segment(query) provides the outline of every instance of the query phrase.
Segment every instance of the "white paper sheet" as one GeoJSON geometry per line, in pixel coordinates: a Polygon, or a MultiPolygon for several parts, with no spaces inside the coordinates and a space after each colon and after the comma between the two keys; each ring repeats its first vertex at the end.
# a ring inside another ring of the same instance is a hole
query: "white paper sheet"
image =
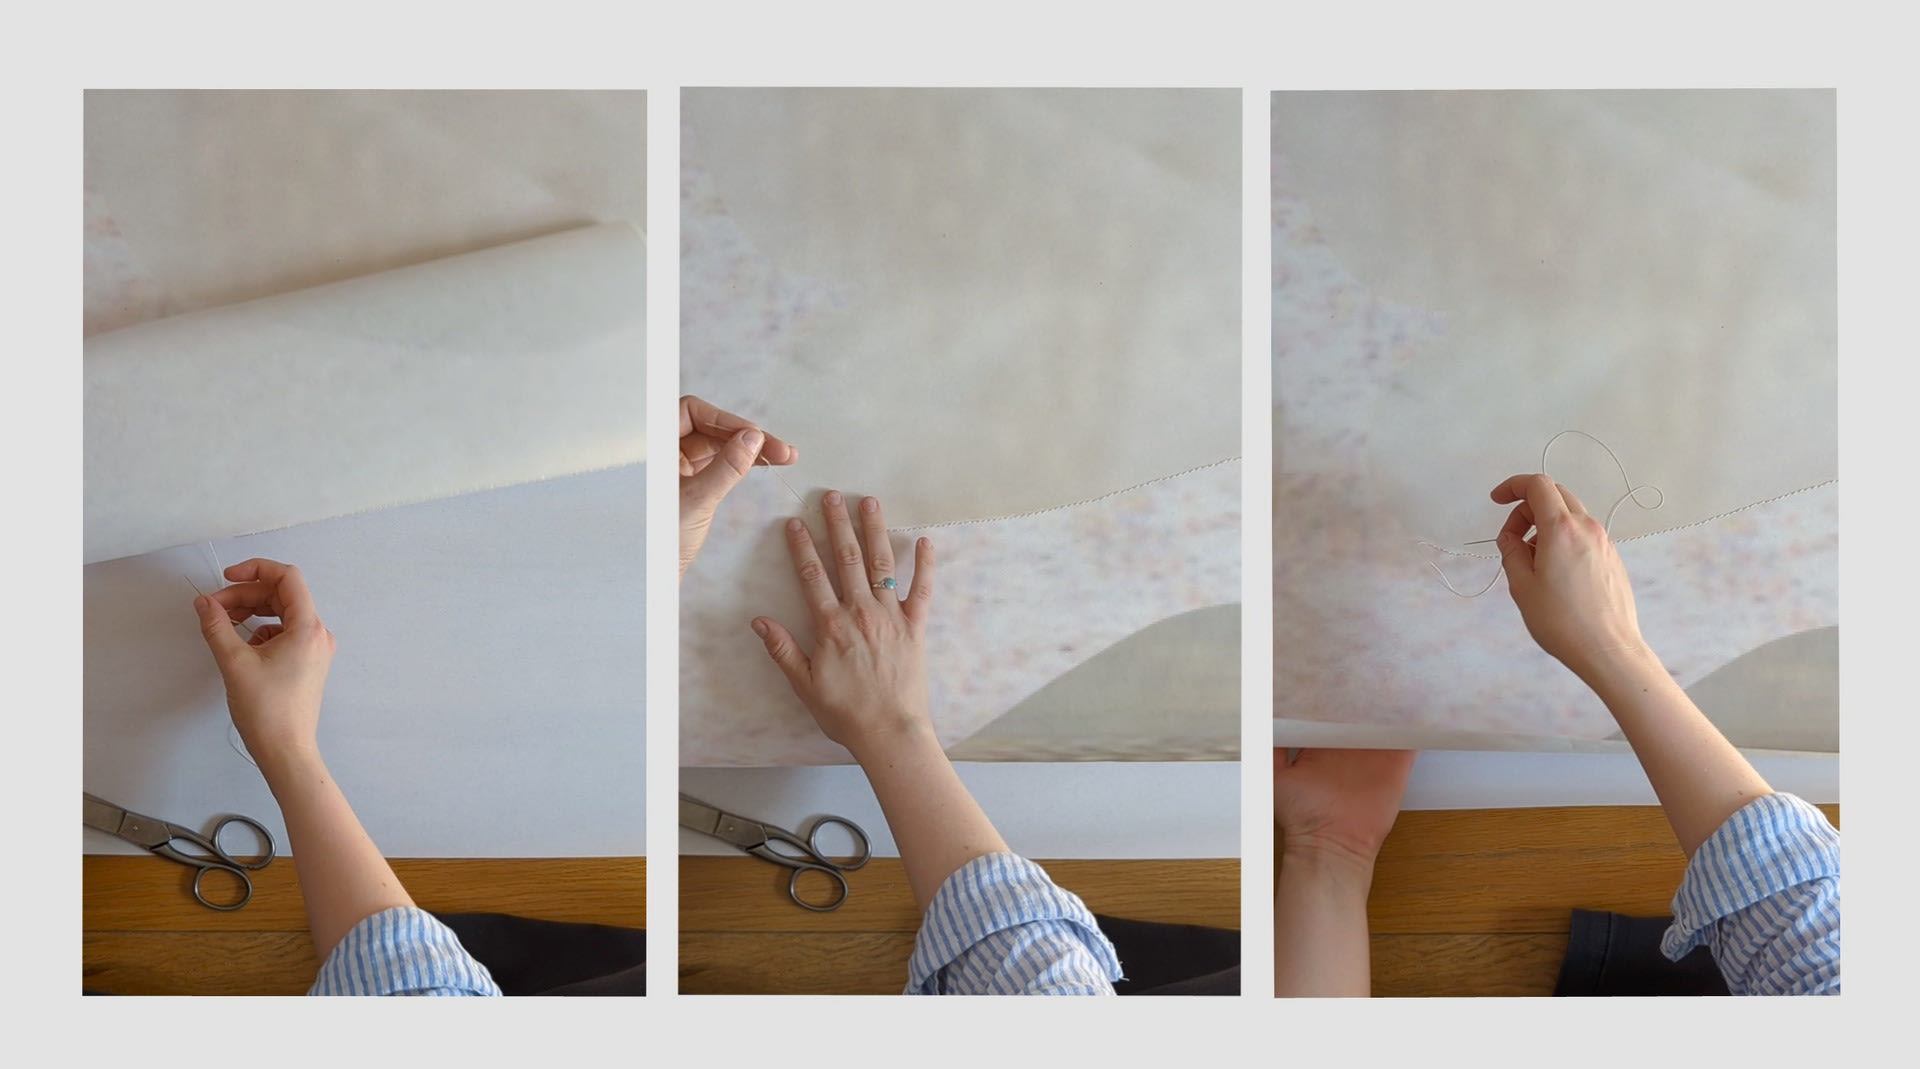
{"type": "MultiPolygon", "coordinates": [[[[1240,857],[1241,766],[1226,762],[1144,763],[1140,762],[1010,763],[956,762],[955,770],[1013,850],[1033,858],[1151,859],[1240,857]]],[[[894,857],[899,852],[865,775],[855,766],[768,768],[694,768],[681,770],[681,791],[725,809],[792,828],[819,814],[848,817],[868,833],[875,856],[894,857]]],[[[735,847],[682,828],[677,845],[682,855],[739,856],[735,847]]]]}
{"type": "Polygon", "coordinates": [[[630,225],[611,223],[275,297],[134,326],[89,339],[86,348],[85,560],[92,562],[451,495],[644,461],[645,242],[630,225]]]}
{"type": "MultiPolygon", "coordinates": [[[[328,764],[377,844],[390,856],[554,857],[644,855],[645,706],[644,643],[644,466],[631,466],[349,517],[211,544],[221,564],[262,556],[298,563],[338,644],[323,707],[319,739],[328,764]]],[[[200,545],[89,565],[84,572],[84,789],[131,809],[196,827],[215,814],[238,811],[267,823],[285,851],[284,825],[260,774],[230,747],[223,688],[192,611],[193,592],[216,583],[210,549],[200,545]]],[[[87,852],[132,852],[135,848],[89,831],[87,852]]]]}
{"type": "MultiPolygon", "coordinates": [[[[644,429],[644,246],[627,220],[645,218],[645,93],[135,92],[89,92],[86,101],[86,326],[90,350],[122,351],[121,385],[138,382],[197,434],[163,443],[86,471],[90,502],[117,476],[126,488],[103,495],[120,508],[151,487],[125,473],[149,461],[180,487],[154,504],[185,504],[186,528],[126,544],[214,540],[91,564],[85,570],[85,788],[126,806],[190,825],[235,810],[283,829],[258,773],[230,749],[219,678],[196,630],[189,599],[219,582],[216,566],[259,554],[300,564],[338,644],[320,727],[323,752],[377,843],[394,856],[588,856],[644,853],[644,429]],[[269,412],[229,392],[264,387],[269,412]],[[349,512],[241,539],[223,536],[349,512]],[[162,358],[134,364],[143,337],[162,358]],[[285,455],[303,433],[308,456],[285,455]]],[[[157,416],[136,405],[105,419],[89,409],[88,437],[110,442],[157,416]]],[[[88,852],[132,849],[88,832],[88,852]]]]}
{"type": "Polygon", "coordinates": [[[646,93],[637,91],[106,91],[85,94],[86,332],[89,336],[136,323],[295,291],[589,225],[646,218],[646,93]]]}

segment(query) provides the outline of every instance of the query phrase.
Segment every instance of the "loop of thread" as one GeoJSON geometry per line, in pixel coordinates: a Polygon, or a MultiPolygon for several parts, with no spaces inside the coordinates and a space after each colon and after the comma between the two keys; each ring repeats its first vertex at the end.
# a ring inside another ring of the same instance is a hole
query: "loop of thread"
{"type": "MultiPolygon", "coordinates": [[[[204,543],[215,566],[215,578],[224,584],[224,568],[212,543],[209,541],[204,543]]],[[[248,622],[243,621],[233,625],[245,633],[250,641],[255,635],[254,629],[248,622]]],[[[183,576],[194,590],[196,594],[204,596],[205,592],[200,589],[190,576],[183,576]]]]}
{"type": "MultiPolygon", "coordinates": [[[[1664,505],[1664,492],[1651,484],[1634,485],[1617,455],[1609,446],[1592,434],[1575,429],[1568,429],[1555,434],[1543,447],[1539,472],[1546,475],[1548,455],[1553,445],[1568,434],[1580,435],[1600,446],[1614,462],[1626,489],[1625,493],[1616,498],[1606,513],[1603,527],[1610,538],[1614,519],[1620,507],[1629,500],[1642,510],[1653,511],[1664,505]],[[1652,491],[1656,496],[1651,504],[1644,503],[1639,496],[1643,491],[1652,491]]],[[[1437,574],[1451,593],[1463,598],[1477,598],[1490,590],[1504,573],[1504,566],[1498,567],[1483,587],[1471,593],[1464,592],[1453,585],[1444,572],[1430,559],[1426,565],[1437,574]]],[[[1454,552],[1424,539],[1417,544],[1450,554],[1454,552]]]]}
{"type": "MultiPolygon", "coordinates": [[[[237,731],[237,727],[229,721],[227,728],[227,733],[230,749],[250,765],[257,768],[257,763],[246,749],[237,731]]],[[[217,578],[224,580],[224,569],[212,544],[209,540],[206,544],[209,553],[215,565],[217,578]]],[[[254,635],[254,631],[247,623],[243,622],[234,625],[246,633],[250,640],[254,635]]],[[[197,595],[205,595],[189,576],[183,576],[197,595]]]]}

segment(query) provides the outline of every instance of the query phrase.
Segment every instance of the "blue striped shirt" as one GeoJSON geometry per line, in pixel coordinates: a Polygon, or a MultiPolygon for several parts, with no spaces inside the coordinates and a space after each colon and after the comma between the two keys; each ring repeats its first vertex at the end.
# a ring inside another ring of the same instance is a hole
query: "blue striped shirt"
{"type": "Polygon", "coordinates": [[[502,993],[486,968],[466,951],[453,932],[428,912],[414,907],[397,907],[375,913],[356,924],[329,955],[319,971],[309,995],[442,995],[497,996],[502,993]]]}
{"type": "Polygon", "coordinates": [[[1840,994],[1840,944],[1839,833],[1818,809],[1793,795],[1777,793],[1754,800],[1735,813],[1696,851],[1673,902],[1674,922],[1662,940],[1662,952],[1675,961],[1699,945],[1708,946],[1733,994],[1840,994]]]}
{"type": "Polygon", "coordinates": [[[973,859],[950,876],[937,891],[924,916],[909,965],[908,994],[1003,994],[1114,995],[1113,982],[1123,977],[1115,951],[1082,900],[1054,884],[1039,865],[1012,853],[993,853],[973,859]]]}

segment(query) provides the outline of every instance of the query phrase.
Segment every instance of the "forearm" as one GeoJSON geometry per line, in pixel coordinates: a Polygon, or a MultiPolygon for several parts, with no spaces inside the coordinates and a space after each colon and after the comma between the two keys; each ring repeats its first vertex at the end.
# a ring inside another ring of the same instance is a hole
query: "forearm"
{"type": "Polygon", "coordinates": [[[917,907],[923,914],[946,878],[975,858],[1009,849],[972,796],[942,750],[929,725],[890,737],[865,740],[854,751],[880,804],[905,867],[917,907]]]}
{"type": "Polygon", "coordinates": [[[1683,849],[1689,858],[1731,815],[1756,798],[1773,793],[1770,786],[1697,707],[1650,650],[1644,647],[1617,654],[1579,673],[1609,709],[1638,758],[1683,849]]]}
{"type": "Polygon", "coordinates": [[[304,749],[265,756],[259,764],[281,809],[317,955],[322,961],[357,923],[382,910],[414,904],[331,777],[316,749],[304,749]]]}
{"type": "Polygon", "coordinates": [[[1330,855],[1321,851],[1283,849],[1275,901],[1275,992],[1277,997],[1366,997],[1370,995],[1370,941],[1366,909],[1373,868],[1369,861],[1330,855]]]}

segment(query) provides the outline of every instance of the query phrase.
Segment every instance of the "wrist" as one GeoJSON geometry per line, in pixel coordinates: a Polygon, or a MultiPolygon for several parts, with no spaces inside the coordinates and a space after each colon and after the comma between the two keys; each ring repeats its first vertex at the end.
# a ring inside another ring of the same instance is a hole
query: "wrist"
{"type": "Polygon", "coordinates": [[[292,740],[264,743],[257,749],[249,743],[249,748],[270,789],[277,795],[285,788],[297,783],[313,781],[327,776],[327,770],[315,740],[292,740]]]}
{"type": "Polygon", "coordinates": [[[1285,837],[1279,862],[1282,874],[1292,872],[1292,879],[1303,879],[1336,887],[1344,891],[1356,892],[1363,896],[1370,890],[1378,849],[1370,851],[1352,844],[1341,844],[1304,837],[1285,837]]]}
{"type": "Polygon", "coordinates": [[[1591,653],[1577,665],[1569,665],[1576,675],[1610,707],[1623,697],[1673,685],[1672,677],[1658,657],[1642,640],[1591,653]]]}
{"type": "Polygon", "coordinates": [[[944,752],[928,718],[923,715],[916,716],[905,709],[884,718],[879,726],[865,729],[844,744],[859,765],[870,770],[874,767],[895,765],[923,759],[938,754],[944,761],[944,752]]]}

